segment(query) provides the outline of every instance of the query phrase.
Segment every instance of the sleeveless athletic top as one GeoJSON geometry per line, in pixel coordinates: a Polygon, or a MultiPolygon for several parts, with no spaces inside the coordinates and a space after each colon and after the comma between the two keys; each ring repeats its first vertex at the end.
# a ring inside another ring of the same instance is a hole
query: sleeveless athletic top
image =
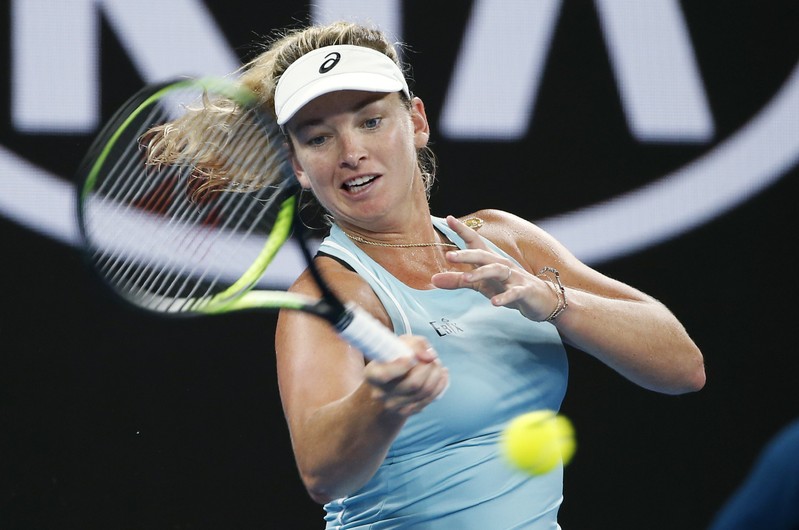
{"type": "MultiPolygon", "coordinates": [[[[565,394],[568,369],[565,349],[553,324],[532,322],[513,309],[495,307],[481,294],[470,289],[446,290],[420,290],[407,287],[362,251],[335,224],[318,250],[346,262],[370,284],[389,314],[396,334],[425,335],[449,370],[450,386],[441,398],[408,419],[375,476],[357,492],[325,504],[327,530],[364,529],[436,529],[449,530],[558,529],[557,513],[562,500],[563,478],[561,466],[543,476],[533,477],[511,468],[501,454],[498,443],[502,429],[516,415],[539,409],[558,410],[565,394]]],[[[437,229],[462,249],[466,244],[439,218],[431,218],[437,229]]],[[[485,240],[492,250],[509,258],[500,248],[485,240]]]]}

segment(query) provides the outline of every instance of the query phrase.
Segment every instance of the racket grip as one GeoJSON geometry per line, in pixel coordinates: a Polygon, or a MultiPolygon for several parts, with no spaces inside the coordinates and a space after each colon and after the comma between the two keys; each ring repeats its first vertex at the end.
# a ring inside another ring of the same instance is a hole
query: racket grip
{"type": "Polygon", "coordinates": [[[352,318],[337,328],[339,335],[361,351],[367,358],[381,362],[387,362],[403,356],[413,356],[413,351],[392,332],[370,314],[353,303],[349,303],[346,307],[352,318]]]}

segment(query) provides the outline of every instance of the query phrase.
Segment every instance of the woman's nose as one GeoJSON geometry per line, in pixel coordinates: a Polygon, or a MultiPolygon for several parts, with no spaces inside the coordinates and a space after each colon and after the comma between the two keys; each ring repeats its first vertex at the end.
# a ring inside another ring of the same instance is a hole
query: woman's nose
{"type": "Polygon", "coordinates": [[[340,138],[341,146],[341,159],[340,163],[342,167],[357,167],[361,160],[363,160],[366,156],[366,151],[362,144],[355,138],[351,135],[347,135],[340,138]]]}

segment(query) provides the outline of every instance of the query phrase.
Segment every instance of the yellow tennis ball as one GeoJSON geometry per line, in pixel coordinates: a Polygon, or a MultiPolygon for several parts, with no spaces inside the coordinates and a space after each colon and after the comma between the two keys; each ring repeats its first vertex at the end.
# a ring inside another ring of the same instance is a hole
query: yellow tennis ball
{"type": "Polygon", "coordinates": [[[502,434],[501,441],[502,450],[507,459],[516,467],[530,474],[537,475],[548,473],[560,463],[567,465],[573,456],[576,449],[575,432],[572,424],[569,419],[551,410],[539,410],[520,415],[515,418],[507,425],[502,434]]]}

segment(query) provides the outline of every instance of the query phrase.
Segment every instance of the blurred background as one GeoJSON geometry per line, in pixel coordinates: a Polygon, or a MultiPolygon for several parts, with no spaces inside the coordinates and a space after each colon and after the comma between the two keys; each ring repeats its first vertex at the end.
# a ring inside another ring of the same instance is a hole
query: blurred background
{"type": "Polygon", "coordinates": [[[2,250],[0,329],[0,529],[322,529],[322,510],[307,497],[297,475],[277,391],[273,348],[275,315],[250,313],[186,320],[161,319],[118,305],[91,279],[75,247],[74,174],[87,147],[109,115],[143,84],[182,75],[224,75],[255,54],[276,28],[344,18],[379,24],[406,45],[403,56],[412,64],[412,89],[425,101],[440,167],[431,207],[435,215],[463,215],[480,208],[503,208],[542,225],[593,266],[660,299],[676,313],[705,354],[708,382],[700,393],[674,397],[641,390],[585,354],[570,350],[571,378],[563,411],[577,424],[578,453],[566,472],[561,524],[564,530],[702,529],[747,473],[764,442],[799,413],[797,385],[795,255],[799,169],[799,6],[794,0],[703,2],[668,0],[484,0],[457,2],[335,0],[267,2],[201,0],[11,0],[0,4],[0,235],[2,250]]]}

